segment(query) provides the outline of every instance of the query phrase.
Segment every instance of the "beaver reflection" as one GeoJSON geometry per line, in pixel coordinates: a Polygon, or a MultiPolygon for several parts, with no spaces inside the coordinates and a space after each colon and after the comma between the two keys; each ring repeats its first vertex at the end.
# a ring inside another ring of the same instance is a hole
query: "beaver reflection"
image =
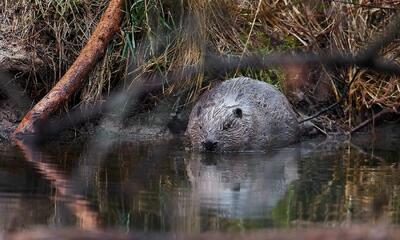
{"type": "Polygon", "coordinates": [[[257,154],[253,153],[241,154],[208,154],[192,153],[184,159],[187,164],[187,173],[191,186],[190,190],[191,194],[192,202],[197,202],[201,214],[209,214],[233,218],[253,218],[266,217],[287,192],[288,187],[294,180],[298,179],[297,162],[300,156],[299,149],[289,148],[285,148],[266,154],[257,154]]]}

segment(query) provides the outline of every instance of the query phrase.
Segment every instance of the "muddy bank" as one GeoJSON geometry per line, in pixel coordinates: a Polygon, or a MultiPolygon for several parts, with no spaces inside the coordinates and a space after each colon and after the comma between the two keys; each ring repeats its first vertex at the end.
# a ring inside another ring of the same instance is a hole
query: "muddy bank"
{"type": "MultiPolygon", "coordinates": [[[[122,138],[142,141],[166,139],[170,139],[178,136],[182,136],[186,129],[187,121],[193,104],[184,104],[179,101],[180,97],[170,97],[161,100],[149,107],[147,103],[139,103],[132,107],[124,117],[107,114],[101,114],[97,117],[93,119],[86,119],[82,118],[79,124],[67,127],[63,126],[62,124],[68,123],[69,113],[62,113],[53,117],[51,122],[56,129],[49,135],[42,136],[49,139],[63,142],[75,139],[87,139],[93,137],[122,138]]],[[[4,89],[12,89],[7,86],[0,88],[0,143],[6,144],[11,142],[11,136],[23,117],[28,111],[32,101],[28,99],[20,88],[14,88],[13,91],[4,91],[4,89]]],[[[4,77],[10,75],[0,74],[0,81],[11,82],[16,79],[4,77]]],[[[74,113],[78,113],[78,118],[80,118],[79,113],[86,111],[77,109],[74,113]]]]}
{"type": "Polygon", "coordinates": [[[152,140],[164,140],[171,139],[175,137],[181,137],[185,132],[190,112],[192,108],[192,104],[182,104],[179,97],[168,97],[158,102],[154,105],[150,107],[148,106],[143,107],[144,103],[135,104],[132,109],[128,110],[127,116],[122,119],[120,117],[110,114],[105,114],[98,122],[96,129],[96,135],[118,138],[123,138],[141,141],[152,140]]]}
{"type": "Polygon", "coordinates": [[[0,142],[4,142],[10,140],[11,133],[16,129],[18,123],[19,123],[23,116],[23,112],[20,110],[15,110],[18,108],[15,104],[10,101],[0,101],[0,142]]]}
{"type": "Polygon", "coordinates": [[[29,109],[31,104],[31,100],[27,96],[17,82],[16,78],[12,74],[0,71],[0,143],[5,142],[10,140],[11,134],[16,128],[19,123],[22,119],[25,114],[29,109]]]}

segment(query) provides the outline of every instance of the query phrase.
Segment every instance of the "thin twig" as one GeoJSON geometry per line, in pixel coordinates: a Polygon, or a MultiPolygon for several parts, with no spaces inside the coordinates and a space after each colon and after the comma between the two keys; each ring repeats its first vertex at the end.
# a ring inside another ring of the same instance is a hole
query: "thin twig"
{"type": "MultiPolygon", "coordinates": [[[[250,39],[254,29],[255,23],[257,19],[257,17],[261,8],[261,6],[262,0],[259,0],[255,14],[253,20],[251,24],[251,27],[245,43],[238,66],[240,65],[240,62],[242,59],[247,50],[250,39]]],[[[239,71],[239,69],[236,69],[235,76],[239,71]]]]}
{"type": "Polygon", "coordinates": [[[383,110],[378,113],[379,114],[374,115],[370,118],[361,123],[357,126],[352,129],[351,128],[350,134],[351,134],[359,130],[368,124],[372,121],[374,121],[383,115],[389,113],[394,113],[398,114],[399,112],[397,110],[391,109],[383,109],[383,110]]]}

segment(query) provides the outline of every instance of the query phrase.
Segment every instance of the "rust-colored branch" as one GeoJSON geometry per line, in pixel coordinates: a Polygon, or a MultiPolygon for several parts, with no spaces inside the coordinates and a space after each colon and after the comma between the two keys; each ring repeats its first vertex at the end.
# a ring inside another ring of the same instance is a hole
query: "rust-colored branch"
{"type": "Polygon", "coordinates": [[[14,137],[19,137],[25,135],[35,134],[37,123],[48,118],[48,116],[57,110],[61,104],[65,103],[69,98],[78,88],[96,64],[99,58],[103,56],[106,48],[109,42],[117,31],[119,31],[120,22],[122,15],[121,6],[122,8],[122,0],[110,0],[109,5],[103,15],[94,32],[86,45],[81,51],[79,56],[65,74],[43,99],[40,100],[25,116],[14,133],[14,137]]]}

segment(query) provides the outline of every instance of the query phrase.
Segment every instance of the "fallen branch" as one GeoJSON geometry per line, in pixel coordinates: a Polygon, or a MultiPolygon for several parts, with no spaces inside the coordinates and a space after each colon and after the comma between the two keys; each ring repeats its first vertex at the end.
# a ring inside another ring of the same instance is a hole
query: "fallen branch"
{"type": "Polygon", "coordinates": [[[104,13],[94,32],[86,45],[82,50],[79,56],[65,74],[43,99],[40,100],[25,116],[14,133],[14,138],[19,138],[25,135],[31,135],[36,133],[38,123],[45,120],[53,113],[64,103],[68,100],[73,93],[81,86],[81,84],[95,65],[100,57],[104,55],[106,47],[116,32],[118,32],[122,13],[121,8],[123,0],[111,0],[108,7],[104,13]]]}

